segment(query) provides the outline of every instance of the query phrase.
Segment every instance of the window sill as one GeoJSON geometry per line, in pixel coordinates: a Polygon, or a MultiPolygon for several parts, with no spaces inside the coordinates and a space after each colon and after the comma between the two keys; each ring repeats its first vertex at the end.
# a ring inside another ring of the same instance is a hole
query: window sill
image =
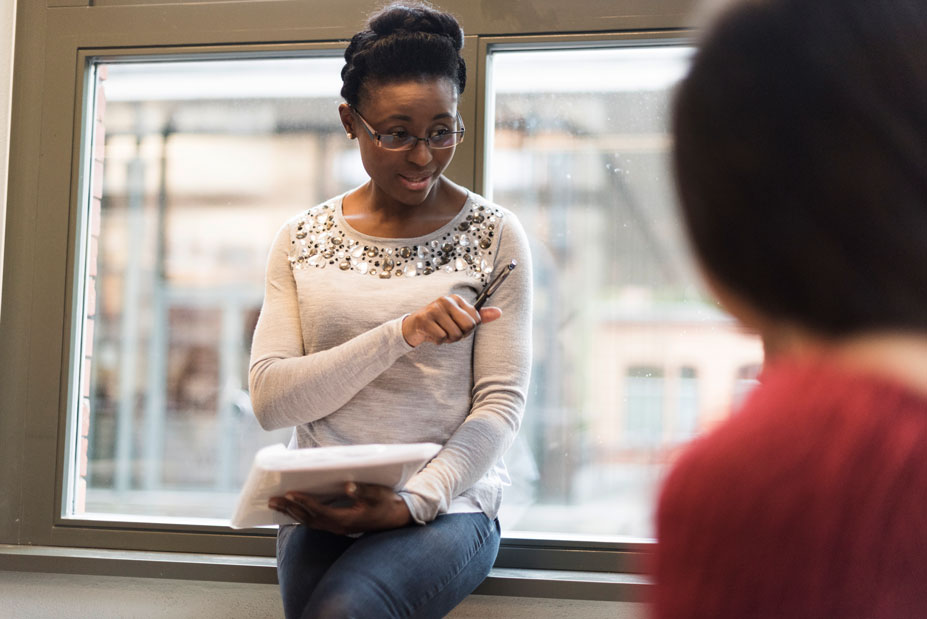
{"type": "MultiPolygon", "coordinates": [[[[266,557],[70,548],[39,546],[0,545],[0,571],[34,572],[113,576],[269,584],[277,584],[275,559],[266,557]]],[[[494,568],[474,594],[490,595],[623,602],[644,602],[650,585],[646,577],[632,574],[528,569],[494,568]]]]}

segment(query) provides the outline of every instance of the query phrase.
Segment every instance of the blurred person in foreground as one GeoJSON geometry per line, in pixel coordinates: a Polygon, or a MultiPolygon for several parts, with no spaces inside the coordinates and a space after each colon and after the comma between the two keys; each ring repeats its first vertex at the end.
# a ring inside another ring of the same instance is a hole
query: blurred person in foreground
{"type": "Polygon", "coordinates": [[[674,114],[674,162],[679,194],[690,238],[711,288],[730,313],[761,334],[769,352],[760,385],[731,419],[687,449],[668,476],[658,505],[654,605],[655,617],[784,618],[927,617],[927,3],[922,0],[758,0],[730,4],[714,22],[676,96],[674,114]]]}

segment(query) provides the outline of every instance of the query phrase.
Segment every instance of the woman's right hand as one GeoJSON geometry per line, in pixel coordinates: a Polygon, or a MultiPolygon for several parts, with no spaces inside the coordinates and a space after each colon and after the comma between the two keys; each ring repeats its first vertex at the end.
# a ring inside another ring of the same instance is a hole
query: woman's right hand
{"type": "Polygon", "coordinates": [[[425,342],[431,342],[437,345],[456,342],[468,336],[478,324],[494,321],[501,316],[502,310],[496,307],[485,307],[478,310],[456,293],[438,298],[422,308],[406,316],[402,323],[402,334],[409,345],[416,347],[425,342]]]}

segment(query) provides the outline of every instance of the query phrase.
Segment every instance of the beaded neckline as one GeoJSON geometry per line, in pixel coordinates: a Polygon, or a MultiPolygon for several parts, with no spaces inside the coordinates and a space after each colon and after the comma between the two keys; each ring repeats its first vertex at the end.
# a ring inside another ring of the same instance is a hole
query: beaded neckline
{"type": "Polygon", "coordinates": [[[295,220],[291,230],[291,248],[289,259],[292,269],[336,267],[341,270],[385,279],[424,276],[440,271],[450,272],[465,271],[471,276],[485,282],[493,269],[492,248],[504,214],[498,207],[477,203],[469,197],[461,213],[450,223],[431,235],[414,239],[379,239],[364,236],[349,229],[339,221],[337,208],[341,204],[340,198],[311,208],[295,220]]]}

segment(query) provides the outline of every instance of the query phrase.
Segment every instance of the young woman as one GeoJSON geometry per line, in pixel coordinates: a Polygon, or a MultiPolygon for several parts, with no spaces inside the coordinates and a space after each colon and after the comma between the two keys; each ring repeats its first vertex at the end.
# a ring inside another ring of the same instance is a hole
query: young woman
{"type": "Polygon", "coordinates": [[[675,110],[675,163],[680,197],[690,236],[711,285],[729,311],[762,334],[771,354],[758,387],[734,417],[685,452],[665,482],[657,518],[655,617],[662,619],[686,617],[739,618],[891,618],[927,616],[927,3],[910,0],[765,0],[734,3],[710,31],[677,95],[675,110]]]}
{"type": "Polygon", "coordinates": [[[380,486],[347,485],[351,506],[330,506],[299,492],[273,499],[270,506],[294,518],[300,525],[281,527],[278,537],[278,573],[287,617],[443,617],[486,577],[498,551],[499,527],[496,517],[507,477],[502,457],[518,430],[524,407],[530,363],[530,258],[524,233],[514,215],[442,176],[465,132],[457,104],[466,82],[462,30],[453,17],[420,4],[394,4],[374,15],[346,49],[340,117],[348,138],[356,139],[369,182],[297,215],[281,228],[269,257],[264,303],[253,341],[249,386],[256,416],[264,428],[295,427],[291,446],[299,448],[350,444],[436,442],[444,449],[399,492],[380,486]],[[484,309],[472,305],[480,289],[513,259],[518,265],[484,309]]]}

